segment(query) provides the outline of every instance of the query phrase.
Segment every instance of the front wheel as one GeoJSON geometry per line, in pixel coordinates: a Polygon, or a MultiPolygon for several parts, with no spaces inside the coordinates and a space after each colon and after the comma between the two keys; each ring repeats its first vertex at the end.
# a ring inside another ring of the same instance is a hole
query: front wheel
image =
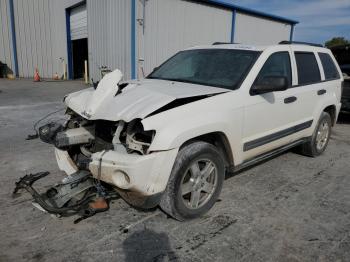
{"type": "Polygon", "coordinates": [[[328,144],[330,138],[332,125],[332,121],[330,115],[326,112],[322,112],[322,113],[317,125],[313,134],[310,141],[309,141],[303,145],[302,146],[301,152],[305,155],[313,157],[315,157],[323,153],[325,150],[328,144]]]}
{"type": "Polygon", "coordinates": [[[191,219],[199,216],[207,212],[215,203],[221,191],[225,175],[225,169],[223,160],[219,152],[216,147],[208,143],[202,142],[194,142],[182,148],[179,152],[174,164],[167,186],[160,203],[161,208],[169,215],[179,220],[191,219]]]}

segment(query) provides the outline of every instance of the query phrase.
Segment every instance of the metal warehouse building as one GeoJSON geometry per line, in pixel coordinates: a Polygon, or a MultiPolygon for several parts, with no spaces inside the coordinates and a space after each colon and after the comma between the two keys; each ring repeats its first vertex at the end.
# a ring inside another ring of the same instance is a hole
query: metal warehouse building
{"type": "Polygon", "coordinates": [[[194,1],[182,0],[50,0],[0,0],[0,61],[7,64],[10,69],[19,77],[32,77],[36,66],[43,77],[51,78],[55,73],[63,74],[62,61],[67,64],[69,78],[81,78],[84,66],[84,60],[88,60],[89,68],[89,77],[98,80],[100,76],[99,66],[106,66],[112,69],[118,68],[125,74],[125,79],[141,77],[148,74],[155,67],[181,49],[195,45],[210,44],[214,42],[235,42],[245,44],[270,44],[277,43],[282,40],[291,40],[293,36],[293,30],[297,21],[244,8],[233,4],[231,0],[200,0],[194,1]]]}

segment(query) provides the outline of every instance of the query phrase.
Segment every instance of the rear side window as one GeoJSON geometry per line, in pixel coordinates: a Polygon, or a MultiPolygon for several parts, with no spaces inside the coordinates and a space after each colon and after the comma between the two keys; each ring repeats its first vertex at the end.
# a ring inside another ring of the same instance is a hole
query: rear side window
{"type": "Polygon", "coordinates": [[[326,80],[337,79],[339,78],[339,74],[337,69],[332,59],[329,54],[325,53],[318,53],[319,56],[324,70],[325,78],[326,80]]]}
{"type": "Polygon", "coordinates": [[[295,52],[296,64],[297,64],[298,80],[298,84],[301,85],[309,84],[319,82],[321,81],[321,78],[319,69],[316,58],[314,54],[315,53],[307,52],[295,52]]]}

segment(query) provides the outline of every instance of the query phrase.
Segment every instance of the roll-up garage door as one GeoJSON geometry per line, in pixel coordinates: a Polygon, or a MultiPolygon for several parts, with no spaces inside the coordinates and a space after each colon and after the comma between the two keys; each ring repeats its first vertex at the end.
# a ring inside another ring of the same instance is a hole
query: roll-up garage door
{"type": "Polygon", "coordinates": [[[86,5],[81,5],[72,9],[71,8],[70,19],[71,40],[83,39],[88,37],[87,24],[87,14],[86,5]]]}

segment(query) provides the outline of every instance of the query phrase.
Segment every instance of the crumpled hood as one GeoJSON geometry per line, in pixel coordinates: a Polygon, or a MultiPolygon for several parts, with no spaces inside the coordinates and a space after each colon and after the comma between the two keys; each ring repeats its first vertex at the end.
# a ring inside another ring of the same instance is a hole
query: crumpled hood
{"type": "Polygon", "coordinates": [[[96,90],[93,88],[89,88],[76,92],[70,94],[65,98],[65,102],[68,107],[85,118],[93,120],[101,119],[105,120],[116,121],[123,120],[127,122],[137,118],[143,119],[148,115],[160,108],[177,99],[191,97],[221,93],[230,91],[225,89],[199,85],[184,83],[161,80],[147,79],[140,81],[132,81],[118,94],[118,84],[123,76],[119,70],[116,70],[111,73],[107,74],[100,82],[96,90]]]}

